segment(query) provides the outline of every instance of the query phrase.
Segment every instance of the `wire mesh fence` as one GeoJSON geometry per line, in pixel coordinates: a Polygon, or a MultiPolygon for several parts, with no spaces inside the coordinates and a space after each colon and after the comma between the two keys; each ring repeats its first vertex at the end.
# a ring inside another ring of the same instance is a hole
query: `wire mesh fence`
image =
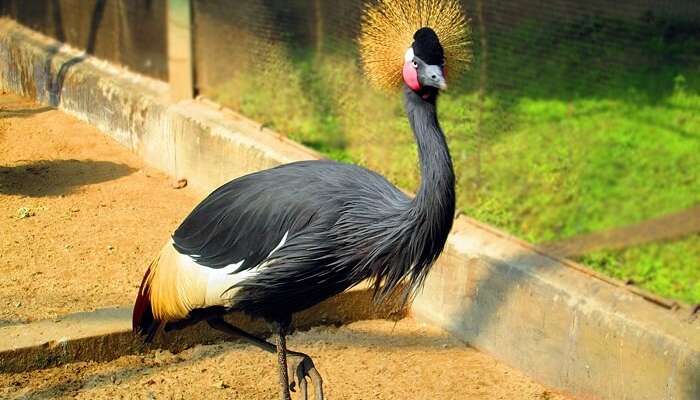
{"type": "MultiPolygon", "coordinates": [[[[458,205],[461,212],[504,229],[533,242],[562,250],[595,268],[687,302],[700,302],[700,237],[697,224],[681,229],[667,229],[680,219],[700,221],[696,205],[700,203],[700,3],[693,0],[578,1],[574,0],[463,0],[463,6],[471,25],[474,62],[465,76],[447,76],[451,87],[440,99],[440,119],[449,141],[458,179],[458,205]]],[[[197,93],[238,111],[336,159],[359,163],[381,172],[403,188],[414,189],[419,181],[416,152],[399,95],[375,92],[362,75],[356,42],[363,8],[370,0],[331,1],[327,0],[191,0],[195,83],[197,93]]],[[[166,0],[103,1],[104,10],[94,49],[94,53],[160,79],[168,78],[164,35],[166,0]]],[[[101,0],[81,2],[66,0],[25,2],[4,0],[3,12],[38,30],[84,48],[89,48],[90,22],[101,0]]]]}
{"type": "Polygon", "coordinates": [[[167,80],[167,49],[165,15],[166,1],[162,0],[0,0],[0,10],[2,15],[8,16],[33,29],[85,51],[89,54],[127,66],[137,72],[159,79],[167,80]]]}

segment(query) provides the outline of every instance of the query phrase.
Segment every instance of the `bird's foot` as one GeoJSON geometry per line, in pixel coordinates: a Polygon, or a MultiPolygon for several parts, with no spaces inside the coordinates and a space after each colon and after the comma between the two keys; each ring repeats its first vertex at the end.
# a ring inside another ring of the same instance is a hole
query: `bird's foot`
{"type": "Polygon", "coordinates": [[[292,351],[288,351],[288,365],[290,382],[289,387],[292,392],[296,391],[297,385],[300,393],[300,398],[304,400],[308,400],[307,382],[306,379],[307,377],[313,385],[315,392],[315,400],[324,400],[321,375],[316,368],[312,359],[307,354],[292,351]]]}

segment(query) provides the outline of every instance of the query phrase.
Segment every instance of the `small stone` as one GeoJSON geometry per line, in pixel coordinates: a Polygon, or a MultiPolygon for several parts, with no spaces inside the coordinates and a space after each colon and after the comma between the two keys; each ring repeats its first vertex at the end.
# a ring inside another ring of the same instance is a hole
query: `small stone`
{"type": "Polygon", "coordinates": [[[16,309],[17,308],[21,307],[22,304],[21,301],[17,301],[15,304],[16,309]]]}
{"type": "Polygon", "coordinates": [[[17,215],[19,219],[29,218],[30,217],[35,215],[35,212],[28,207],[22,207],[17,210],[17,215]]]}
{"type": "Polygon", "coordinates": [[[177,181],[172,184],[172,188],[175,189],[180,189],[186,187],[188,183],[187,179],[181,178],[183,179],[178,179],[177,181]]]}
{"type": "Polygon", "coordinates": [[[80,211],[79,207],[72,207],[68,210],[70,210],[70,212],[76,213],[80,211]]]}
{"type": "Polygon", "coordinates": [[[225,384],[222,380],[217,382],[212,386],[219,389],[225,389],[229,387],[229,385],[225,384]]]}
{"type": "Polygon", "coordinates": [[[115,248],[111,245],[108,245],[107,248],[108,251],[113,251],[114,249],[115,248]]]}

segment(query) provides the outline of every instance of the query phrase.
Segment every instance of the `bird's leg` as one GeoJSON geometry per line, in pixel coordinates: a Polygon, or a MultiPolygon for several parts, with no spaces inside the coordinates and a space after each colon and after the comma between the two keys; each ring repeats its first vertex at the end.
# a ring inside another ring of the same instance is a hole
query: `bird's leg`
{"type": "Polygon", "coordinates": [[[213,328],[227,334],[238,337],[259,348],[270,353],[276,353],[276,347],[275,345],[264,340],[230,324],[220,317],[207,319],[208,324],[213,328]]]}
{"type": "MultiPolygon", "coordinates": [[[[314,386],[315,390],[315,400],[324,400],[322,385],[322,379],[314,364],[312,358],[303,353],[292,351],[286,351],[286,354],[290,356],[291,362],[287,370],[287,382],[290,375],[292,378],[292,383],[288,386],[293,392],[296,384],[299,386],[301,399],[307,400],[307,389],[306,376],[310,379],[314,386]]],[[[277,346],[240,329],[228,323],[220,317],[215,317],[207,320],[208,324],[215,329],[230,335],[238,337],[263,350],[270,353],[277,353],[277,346]]]]}
{"type": "Polygon", "coordinates": [[[280,394],[282,400],[291,400],[289,389],[289,383],[287,367],[286,348],[286,333],[288,324],[277,323],[277,345],[276,347],[278,358],[280,385],[280,394]]]}

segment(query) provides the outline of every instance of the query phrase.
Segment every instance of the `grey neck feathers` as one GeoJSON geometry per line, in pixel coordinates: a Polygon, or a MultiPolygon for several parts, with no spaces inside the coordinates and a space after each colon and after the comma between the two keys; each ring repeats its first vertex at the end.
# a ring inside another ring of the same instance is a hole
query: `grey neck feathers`
{"type": "Polygon", "coordinates": [[[425,224],[430,227],[430,239],[433,243],[428,243],[431,252],[440,252],[443,246],[453,222],[455,207],[455,179],[452,162],[444,135],[437,120],[436,103],[437,92],[431,91],[427,95],[416,93],[408,87],[404,87],[406,108],[409,121],[417,142],[419,153],[421,173],[421,183],[417,194],[412,203],[417,218],[422,219],[425,224]]]}
{"type": "Polygon", "coordinates": [[[376,244],[373,254],[382,256],[368,258],[369,274],[374,280],[377,299],[381,301],[394,291],[402,282],[406,282],[403,300],[407,301],[421,288],[430,268],[443,249],[452,226],[455,207],[455,180],[451,159],[444,135],[438,123],[435,105],[436,93],[431,94],[426,98],[405,87],[405,101],[409,121],[418,145],[421,169],[421,183],[417,195],[403,211],[396,215],[396,220],[388,219],[396,223],[391,228],[381,230],[387,237],[376,244]]]}

